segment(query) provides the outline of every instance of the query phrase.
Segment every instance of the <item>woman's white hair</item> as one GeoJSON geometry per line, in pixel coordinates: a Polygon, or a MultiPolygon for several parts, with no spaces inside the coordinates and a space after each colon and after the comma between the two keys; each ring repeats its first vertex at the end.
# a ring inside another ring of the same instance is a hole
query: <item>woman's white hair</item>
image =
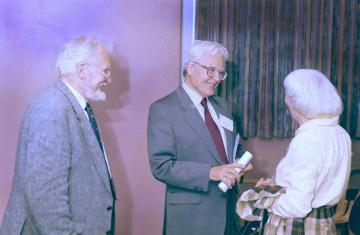
{"type": "Polygon", "coordinates": [[[186,73],[187,67],[192,61],[196,61],[200,59],[204,54],[216,55],[217,54],[221,55],[224,59],[225,61],[227,60],[229,55],[228,51],[224,46],[219,43],[211,41],[194,40],[192,44],[190,50],[187,55],[185,61],[184,65],[185,63],[183,74],[185,77],[186,73]]]}
{"type": "Polygon", "coordinates": [[[62,47],[58,56],[56,64],[56,68],[60,75],[60,77],[76,73],[76,69],[77,65],[84,63],[91,63],[93,57],[100,47],[106,48],[110,54],[112,50],[112,44],[105,40],[106,39],[102,39],[95,37],[80,37],[68,43],[67,43],[62,47]]]}
{"type": "Polygon", "coordinates": [[[341,99],[336,89],[326,76],[317,70],[309,69],[298,69],[287,75],[284,81],[285,92],[289,99],[293,108],[302,115],[307,118],[330,118],[338,116],[342,113],[343,107],[341,99]]]}

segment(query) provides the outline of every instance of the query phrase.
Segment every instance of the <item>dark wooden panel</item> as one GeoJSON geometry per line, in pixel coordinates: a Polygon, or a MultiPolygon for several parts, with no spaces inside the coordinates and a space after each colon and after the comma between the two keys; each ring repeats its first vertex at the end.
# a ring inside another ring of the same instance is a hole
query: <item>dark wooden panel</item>
{"type": "Polygon", "coordinates": [[[284,99],[284,93],[283,80],[288,73],[299,68],[311,68],[318,69],[326,75],[336,87],[344,102],[344,110],[341,120],[342,126],[347,129],[353,138],[360,138],[360,117],[359,113],[360,91],[360,0],[211,0],[198,0],[196,11],[196,39],[219,41],[229,49],[230,57],[227,64],[228,78],[218,89],[219,94],[226,97],[233,107],[236,118],[236,124],[243,137],[284,138],[292,136],[297,127],[286,110],[284,99]]]}

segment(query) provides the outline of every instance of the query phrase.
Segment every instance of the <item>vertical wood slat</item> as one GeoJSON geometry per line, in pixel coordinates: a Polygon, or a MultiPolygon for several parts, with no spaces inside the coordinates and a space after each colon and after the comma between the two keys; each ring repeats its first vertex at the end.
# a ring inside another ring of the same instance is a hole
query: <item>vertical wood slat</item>
{"type": "MultiPolygon", "coordinates": [[[[244,107],[243,114],[244,112],[242,123],[243,121],[243,129],[245,133],[248,133],[248,129],[249,123],[248,119],[249,119],[248,115],[249,109],[248,110],[249,100],[249,90],[250,92],[249,85],[249,77],[250,57],[250,35],[251,37],[250,30],[250,26],[251,28],[250,21],[250,17],[251,16],[247,15],[246,25],[246,29],[245,52],[245,59],[244,80],[244,98],[243,109],[244,107]]],[[[247,2],[248,8],[251,8],[251,0],[250,0],[248,1],[247,2]]]]}
{"type": "MultiPolygon", "coordinates": [[[[288,40],[286,48],[287,47],[289,47],[286,58],[287,64],[286,70],[284,72],[284,78],[289,72],[287,71],[291,71],[294,70],[293,59],[294,55],[290,53],[293,53],[293,47],[292,49],[293,43],[293,32],[296,31],[294,23],[294,17],[293,19],[294,14],[291,12],[295,12],[295,5],[290,3],[292,2],[288,2],[288,5],[289,9],[287,15],[287,16],[289,20],[289,25],[291,26],[288,30],[287,28],[288,33],[289,31],[291,32],[289,36],[285,38],[289,39],[288,40]]],[[[294,135],[295,131],[298,127],[298,124],[293,120],[292,120],[290,114],[289,116],[289,120],[291,124],[291,128],[289,128],[289,136],[290,136],[294,135]]],[[[284,96],[281,97],[283,97],[282,102],[284,105],[285,101],[284,96]]],[[[283,88],[283,84],[281,87],[283,88]]]]}
{"type": "MultiPolygon", "coordinates": [[[[273,70],[274,66],[274,45],[274,29],[274,24],[269,20],[265,20],[266,30],[266,38],[265,43],[266,47],[265,52],[266,50],[265,80],[266,89],[265,96],[265,133],[264,138],[272,138],[273,121],[273,117],[274,117],[273,113],[274,107],[273,108],[274,100],[274,96],[272,95],[274,74],[273,70]]],[[[274,9],[274,1],[267,1],[266,12],[266,19],[274,19],[275,12],[274,9]]]]}
{"type": "Polygon", "coordinates": [[[351,124],[354,123],[357,125],[350,125],[351,134],[359,138],[360,134],[360,82],[358,78],[360,77],[360,1],[357,1],[356,6],[357,11],[356,18],[356,23],[355,27],[356,33],[355,32],[356,37],[355,42],[356,46],[354,64],[354,79],[354,87],[358,88],[353,90],[353,100],[351,112],[351,120],[352,120],[351,124]]]}
{"type": "Polygon", "coordinates": [[[317,67],[321,72],[322,70],[322,58],[323,44],[323,34],[324,16],[324,1],[326,0],[320,0],[320,12],[319,29],[319,47],[317,52],[318,56],[318,62],[317,67]]]}
{"type": "Polygon", "coordinates": [[[259,120],[258,116],[259,98],[261,94],[259,88],[259,80],[260,76],[258,68],[259,60],[259,54],[260,30],[261,19],[257,13],[261,11],[261,0],[254,0],[256,1],[248,0],[251,1],[251,5],[249,5],[249,13],[250,17],[251,37],[250,43],[251,47],[250,56],[249,78],[251,83],[251,89],[249,95],[251,98],[249,102],[249,111],[250,111],[249,115],[251,118],[249,124],[249,131],[248,136],[260,136],[260,130],[256,127],[258,127],[259,120]]]}
{"type": "MultiPolygon", "coordinates": [[[[337,46],[338,46],[338,54],[337,56],[339,61],[338,62],[338,71],[337,76],[339,76],[341,77],[343,73],[343,58],[344,38],[344,27],[345,7],[345,1],[341,1],[340,4],[340,19],[339,24],[340,22],[339,31],[339,42],[337,46]]],[[[340,94],[340,98],[342,95],[342,88],[341,90],[342,84],[342,79],[339,79],[338,82],[337,87],[338,93],[340,94]]]]}
{"type": "MultiPolygon", "coordinates": [[[[275,60],[274,67],[274,90],[275,94],[279,94],[279,60],[280,38],[281,24],[280,26],[281,20],[281,1],[277,1],[276,0],[274,10],[275,14],[275,43],[274,62],[275,60]]],[[[279,120],[279,116],[282,114],[278,112],[279,107],[278,103],[279,101],[278,96],[274,96],[274,123],[273,136],[279,136],[279,132],[281,132],[282,127],[281,129],[282,124],[279,120]]]]}
{"type": "Polygon", "coordinates": [[[310,38],[311,38],[310,43],[310,55],[311,53],[310,62],[310,67],[316,69],[317,69],[316,62],[318,58],[318,50],[317,50],[319,43],[319,36],[318,38],[319,32],[319,16],[318,11],[319,7],[319,0],[312,0],[311,13],[311,20],[310,18],[311,23],[310,38]]]}
{"type": "MultiPolygon", "coordinates": [[[[295,30],[294,51],[294,68],[300,68],[301,54],[301,30],[295,30]]],[[[301,29],[302,14],[302,10],[301,5],[303,2],[304,1],[296,1],[296,5],[295,22],[295,26],[297,29],[301,29]]]]}
{"type": "MultiPolygon", "coordinates": [[[[235,59],[232,61],[238,61],[240,52],[239,45],[236,41],[237,37],[238,37],[239,33],[240,17],[237,17],[240,13],[239,1],[232,1],[233,5],[232,7],[234,10],[233,28],[234,34],[234,42],[235,44],[234,49],[236,53],[233,58],[235,59]]],[[[231,63],[234,70],[233,88],[236,89],[239,87],[240,83],[240,75],[238,65],[237,67],[235,63],[231,63]]],[[[236,106],[238,98],[237,93],[238,92],[234,92],[232,107],[235,111],[234,115],[239,115],[240,113],[240,109],[236,106]]],[[[238,133],[239,132],[243,130],[237,129],[238,133]]]]}
{"type": "MultiPolygon", "coordinates": [[[[263,28],[264,33],[263,44],[264,42],[263,49],[263,71],[262,69],[263,75],[262,73],[263,91],[264,91],[263,96],[262,103],[263,101],[263,105],[262,113],[263,111],[262,120],[262,125],[263,135],[261,135],[265,138],[269,138],[270,127],[269,124],[270,120],[269,111],[270,113],[269,106],[269,81],[268,76],[269,58],[271,52],[271,48],[269,46],[269,42],[271,39],[270,35],[269,35],[271,31],[270,29],[271,25],[270,25],[268,20],[264,20],[263,23],[264,24],[262,28],[263,28]]],[[[264,1],[264,19],[269,19],[269,16],[272,11],[271,6],[268,1],[264,1]]]]}
{"type": "Polygon", "coordinates": [[[305,66],[309,68],[311,66],[310,63],[310,53],[311,35],[311,0],[307,0],[306,5],[306,41],[305,62],[305,66]]]}
{"type": "MultiPolygon", "coordinates": [[[[221,16],[223,16],[227,15],[227,17],[223,17],[219,19],[221,21],[220,28],[220,34],[219,41],[223,44],[228,45],[232,45],[234,44],[233,39],[234,37],[232,27],[233,12],[231,10],[227,11],[227,9],[231,9],[232,8],[228,8],[228,0],[225,0],[219,3],[220,7],[221,16]]],[[[224,83],[225,85],[225,94],[229,94],[225,97],[228,101],[232,102],[233,94],[231,90],[232,81],[228,83],[224,83]]],[[[231,59],[232,61],[234,51],[233,50],[229,50],[229,59],[231,59]]],[[[231,72],[233,75],[233,66],[231,66],[231,72]]]]}
{"type": "MultiPolygon", "coordinates": [[[[354,77],[353,76],[353,69],[355,54],[355,38],[354,40],[355,34],[355,29],[356,21],[355,23],[356,17],[356,2],[357,1],[353,0],[351,1],[351,5],[350,7],[351,11],[350,36],[349,34],[350,40],[350,47],[349,58],[348,75],[347,94],[348,98],[346,104],[346,110],[351,110],[352,100],[351,98],[353,93],[353,81],[354,77]]],[[[346,114],[346,119],[345,123],[347,131],[348,130],[350,130],[350,116],[351,112],[348,111],[344,114],[346,114]]]]}
{"type": "Polygon", "coordinates": [[[331,50],[333,45],[332,44],[332,39],[333,17],[333,0],[328,0],[329,7],[328,18],[328,22],[327,26],[328,32],[327,41],[326,56],[327,60],[326,67],[326,71],[325,75],[329,78],[331,77],[331,65],[332,55],[331,50]]]}
{"type": "MultiPolygon", "coordinates": [[[[263,84],[264,64],[264,54],[263,56],[264,50],[264,34],[265,28],[264,30],[265,14],[265,6],[266,0],[261,0],[260,21],[260,41],[259,62],[259,90],[263,92],[263,84]]],[[[263,103],[264,105],[263,98],[263,94],[259,94],[261,95],[258,98],[259,102],[258,111],[257,117],[258,115],[258,130],[260,131],[260,135],[264,136],[263,121],[263,103]]]]}

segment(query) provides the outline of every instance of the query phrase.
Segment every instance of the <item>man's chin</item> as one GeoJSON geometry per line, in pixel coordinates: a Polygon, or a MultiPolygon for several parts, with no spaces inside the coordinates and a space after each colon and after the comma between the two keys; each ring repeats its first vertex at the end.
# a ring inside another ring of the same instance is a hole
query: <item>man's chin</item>
{"type": "Polygon", "coordinates": [[[101,91],[98,91],[91,94],[88,94],[88,97],[87,98],[91,101],[105,101],[106,99],[106,95],[105,93],[101,91]]]}
{"type": "Polygon", "coordinates": [[[214,88],[213,90],[209,90],[207,94],[207,96],[214,96],[215,95],[215,91],[216,91],[214,88]]]}

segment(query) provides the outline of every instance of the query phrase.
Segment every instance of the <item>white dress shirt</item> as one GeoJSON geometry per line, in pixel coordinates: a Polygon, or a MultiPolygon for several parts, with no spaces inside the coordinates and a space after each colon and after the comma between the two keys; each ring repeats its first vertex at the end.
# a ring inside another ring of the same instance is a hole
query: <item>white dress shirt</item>
{"type": "MultiPolygon", "coordinates": [[[[205,110],[201,103],[203,97],[201,96],[187,85],[184,81],[182,84],[183,88],[190,98],[204,121],[205,123],[205,110]]],[[[226,137],[224,129],[220,124],[219,118],[209,99],[207,99],[207,103],[210,115],[216,124],[220,131],[224,146],[226,153],[226,155],[228,155],[227,150],[227,144],[226,137]]]]}
{"type": "Polygon", "coordinates": [[[75,89],[69,84],[66,81],[62,80],[62,81],[69,89],[79,103],[82,109],[86,115],[87,118],[89,119],[89,118],[86,111],[85,112],[86,103],[87,103],[85,98],[75,89]]]}
{"type": "Polygon", "coordinates": [[[272,212],[284,218],[300,218],[304,217],[314,208],[318,208],[325,205],[331,206],[337,204],[346,189],[349,178],[351,166],[351,139],[345,130],[338,125],[338,117],[330,119],[312,119],[302,124],[296,132],[294,139],[290,143],[287,153],[277,166],[275,180],[277,184],[286,188],[286,193],[279,197],[272,206],[272,212]]]}

